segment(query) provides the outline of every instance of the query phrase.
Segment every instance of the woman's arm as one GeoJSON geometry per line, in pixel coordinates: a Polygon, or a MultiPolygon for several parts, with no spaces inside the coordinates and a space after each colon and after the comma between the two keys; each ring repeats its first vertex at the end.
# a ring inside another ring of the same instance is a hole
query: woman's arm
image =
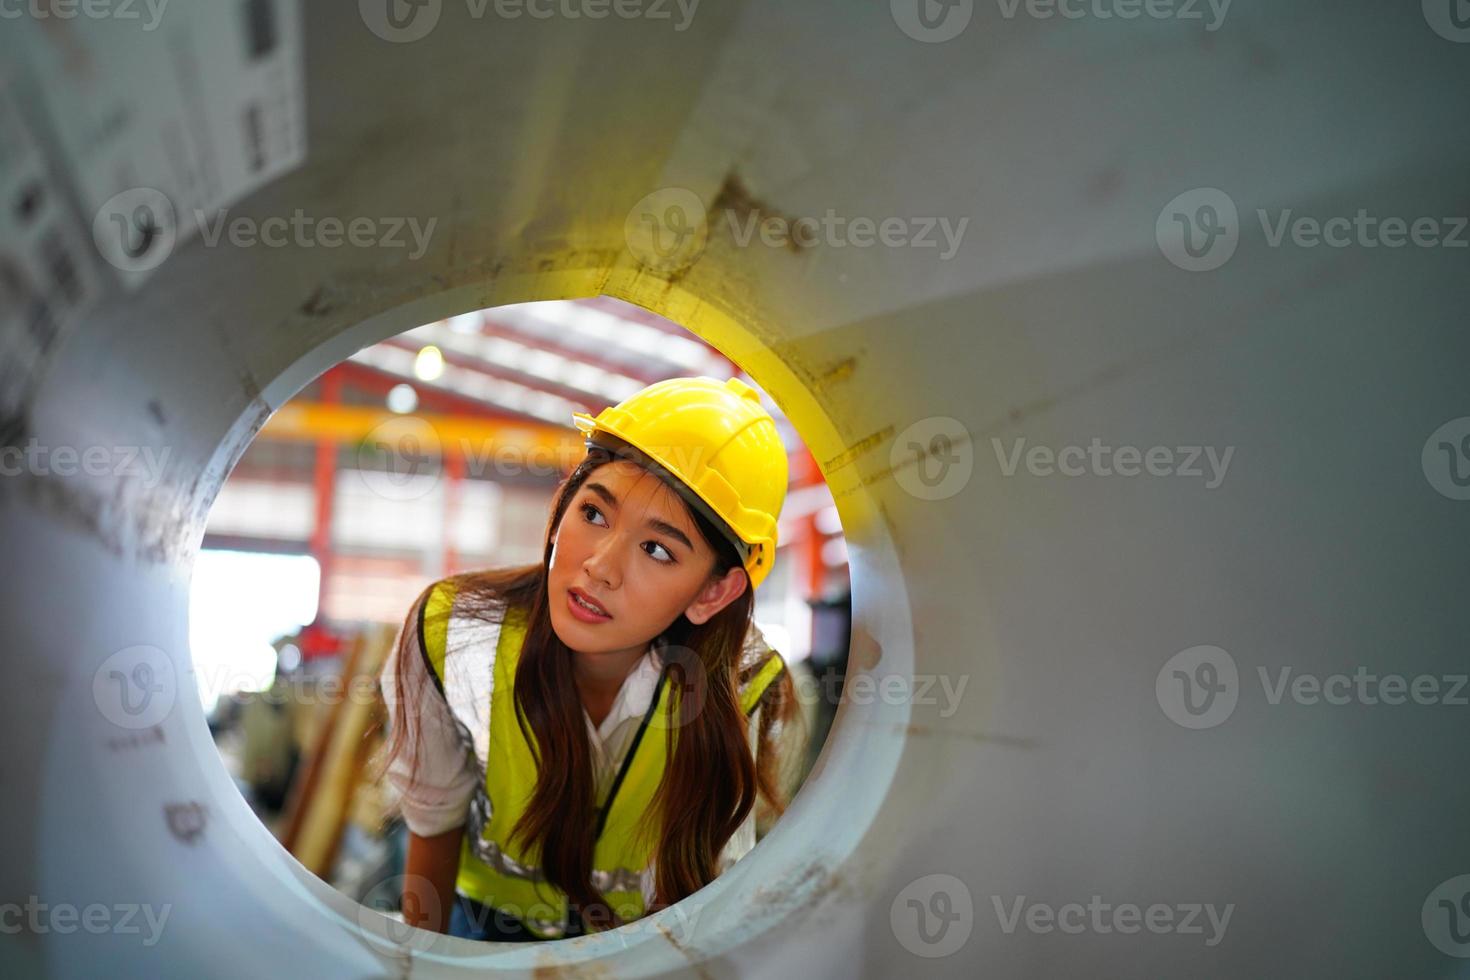
{"type": "Polygon", "coordinates": [[[410,832],[405,864],[402,909],[405,923],[440,933],[447,933],[451,909],[455,900],[454,885],[458,869],[464,825],[460,825],[446,832],[426,837],[410,832]]]}
{"type": "Polygon", "coordinates": [[[432,678],[418,642],[417,619],[422,597],[411,611],[380,676],[391,729],[398,743],[382,774],[394,791],[409,834],[401,907],[406,923],[443,933],[448,927],[469,802],[483,775],[453,715],[432,678]]]}

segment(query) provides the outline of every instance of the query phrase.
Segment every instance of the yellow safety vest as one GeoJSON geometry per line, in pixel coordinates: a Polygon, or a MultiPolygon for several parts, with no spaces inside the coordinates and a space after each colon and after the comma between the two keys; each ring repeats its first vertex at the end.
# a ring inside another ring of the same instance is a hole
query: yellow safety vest
{"type": "MultiPolygon", "coordinates": [[[[509,843],[510,832],[524,812],[536,785],[537,769],[533,747],[517,720],[512,687],[526,631],[526,609],[509,607],[501,623],[492,663],[475,665],[489,674],[477,686],[445,671],[448,629],[455,593],[453,581],[438,582],[420,612],[420,643],[451,710],[476,696],[487,680],[490,691],[488,738],[466,730],[485,769],[485,777],[470,806],[455,885],[457,890],[487,906],[515,915],[533,934],[545,939],[560,938],[568,929],[568,903],[565,893],[546,882],[538,866],[538,854],[527,853],[520,842],[509,843]]],[[[640,878],[653,858],[657,840],[645,818],[667,762],[666,727],[677,710],[677,691],[662,671],[651,705],[626,752],[621,767],[598,804],[599,832],[594,845],[592,882],[625,922],[645,914],[640,878]]],[[[778,652],[765,646],[761,665],[739,689],[743,711],[750,715],[771,682],[786,668],[778,652]]],[[[462,729],[478,714],[455,711],[462,729]]]]}

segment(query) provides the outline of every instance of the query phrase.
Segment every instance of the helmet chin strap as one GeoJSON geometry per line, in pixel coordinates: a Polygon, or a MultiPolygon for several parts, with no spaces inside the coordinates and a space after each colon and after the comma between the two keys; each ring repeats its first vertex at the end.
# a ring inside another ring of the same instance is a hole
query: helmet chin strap
{"type": "Polygon", "coordinates": [[[600,450],[610,455],[637,463],[658,477],[673,490],[691,507],[707,519],[736,550],[742,569],[747,565],[752,546],[735,535],[726,522],[700,497],[681,480],[656,460],[649,456],[632,444],[609,433],[599,430],[587,434],[585,445],[589,451],[600,450]]]}

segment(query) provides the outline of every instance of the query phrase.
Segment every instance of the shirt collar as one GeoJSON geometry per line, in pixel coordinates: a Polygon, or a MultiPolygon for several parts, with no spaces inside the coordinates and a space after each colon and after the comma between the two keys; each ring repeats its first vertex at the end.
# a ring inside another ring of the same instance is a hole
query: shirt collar
{"type": "Polygon", "coordinates": [[[630,718],[641,718],[648,710],[653,698],[662,666],[661,658],[652,643],[624,680],[608,714],[597,728],[598,737],[605,741],[618,725],[630,718]]]}

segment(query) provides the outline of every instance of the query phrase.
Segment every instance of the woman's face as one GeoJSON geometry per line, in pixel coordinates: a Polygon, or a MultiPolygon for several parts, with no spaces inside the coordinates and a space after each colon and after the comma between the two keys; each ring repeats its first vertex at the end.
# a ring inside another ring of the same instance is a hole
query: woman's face
{"type": "Polygon", "coordinates": [[[616,459],[593,470],[571,499],[555,533],[548,577],[550,618],[557,635],[572,650],[587,654],[640,651],[683,612],[694,624],[703,623],[740,595],[748,582],[743,569],[734,568],[721,577],[714,577],[715,556],[678,494],[634,462],[616,459]],[[576,593],[600,607],[605,615],[584,609],[571,594],[576,593]]]}

